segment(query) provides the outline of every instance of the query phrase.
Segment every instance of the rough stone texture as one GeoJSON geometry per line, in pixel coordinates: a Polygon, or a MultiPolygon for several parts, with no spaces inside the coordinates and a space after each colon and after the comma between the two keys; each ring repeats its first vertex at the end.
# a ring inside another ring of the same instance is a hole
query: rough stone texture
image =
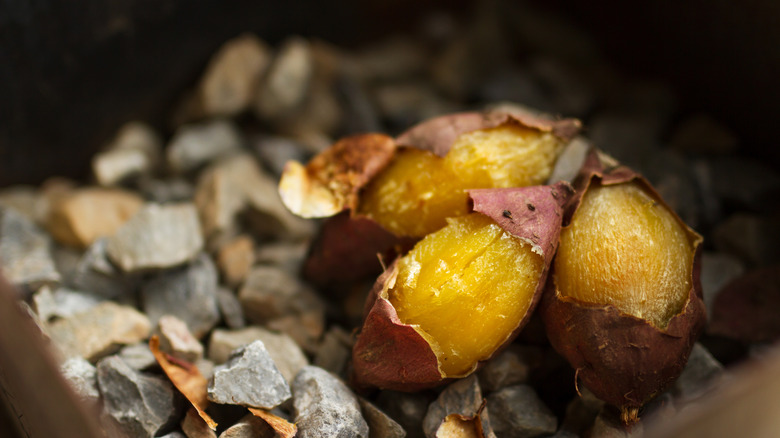
{"type": "Polygon", "coordinates": [[[56,269],[51,253],[51,247],[52,243],[50,237],[25,216],[10,208],[0,208],[0,264],[4,276],[9,282],[25,291],[33,291],[44,285],[57,285],[61,278],[56,269]]]}
{"type": "Polygon", "coordinates": [[[407,437],[403,427],[371,403],[364,399],[360,398],[359,400],[363,415],[369,427],[369,438],[402,438],[407,437]]]}
{"type": "MultiPolygon", "coordinates": [[[[475,416],[483,401],[482,395],[478,380],[474,374],[466,378],[452,383],[445,388],[434,402],[430,404],[423,420],[423,431],[428,438],[434,438],[439,427],[448,415],[457,414],[467,417],[475,416]]],[[[485,437],[495,437],[488,414],[489,407],[483,410],[480,415],[485,437]]]]}
{"type": "Polygon", "coordinates": [[[106,251],[109,257],[126,272],[158,268],[169,268],[183,263],[194,258],[203,247],[203,242],[196,210],[192,204],[183,203],[167,205],[148,204],[119,229],[116,234],[108,238],[106,251]]]}
{"type": "Polygon", "coordinates": [[[202,419],[194,408],[190,408],[180,423],[181,428],[187,438],[217,438],[216,432],[211,429],[206,422],[202,419]]]}
{"type": "Polygon", "coordinates": [[[239,299],[244,309],[245,315],[248,321],[258,324],[264,324],[271,328],[290,334],[303,348],[316,350],[316,344],[324,330],[324,305],[316,294],[297,278],[292,276],[278,268],[263,266],[256,266],[251,271],[239,293],[239,299]]]}
{"type": "Polygon", "coordinates": [[[86,360],[80,357],[73,357],[68,359],[60,365],[60,371],[69,383],[78,396],[83,402],[93,406],[97,406],[100,399],[100,393],[97,386],[96,367],[86,360]]]}
{"type": "Polygon", "coordinates": [[[51,288],[44,286],[33,295],[33,302],[35,310],[41,320],[46,321],[56,317],[63,318],[68,318],[78,313],[86,311],[97,305],[102,300],[95,296],[76,291],[63,288],[58,288],[52,292],[51,288]]]}
{"type": "Polygon", "coordinates": [[[275,365],[262,341],[258,340],[233,352],[226,363],[217,367],[208,389],[208,397],[210,401],[222,404],[233,404],[270,409],[279,405],[291,397],[290,387],[275,365]]]}
{"type": "Polygon", "coordinates": [[[369,437],[369,426],[362,416],[358,399],[343,382],[323,369],[312,366],[307,366],[300,371],[292,385],[295,417],[294,421],[298,428],[297,437],[303,438],[328,436],[359,437],[369,437]]]}
{"type": "Polygon", "coordinates": [[[141,292],[144,310],[154,325],[163,315],[173,315],[186,322],[189,329],[196,338],[201,338],[216,325],[220,318],[216,295],[217,291],[217,274],[215,266],[208,255],[202,254],[191,263],[184,267],[159,273],[142,286],[141,292]]]}
{"type": "Polygon", "coordinates": [[[159,320],[155,331],[159,336],[161,350],[172,355],[172,356],[186,361],[192,363],[203,357],[203,347],[197,339],[192,334],[189,330],[186,323],[180,319],[172,315],[164,315],[159,320]]]}
{"type": "Polygon", "coordinates": [[[712,317],[712,307],[718,294],[725,285],[744,274],[745,268],[742,262],[735,257],[725,253],[715,252],[703,252],[702,257],[700,278],[701,280],[704,300],[708,313],[708,317],[712,317]]]}
{"type": "Polygon", "coordinates": [[[148,318],[133,308],[106,301],[84,312],[76,314],[69,318],[60,319],[49,324],[49,333],[52,339],[66,357],[79,356],[93,362],[119,349],[120,345],[136,343],[148,337],[151,329],[151,325],[148,318]]]}
{"type": "Polygon", "coordinates": [[[122,349],[116,354],[132,368],[141,371],[157,366],[157,362],[148,345],[146,342],[140,342],[123,347],[122,349]]]}
{"type": "Polygon", "coordinates": [[[237,114],[249,108],[255,95],[261,78],[271,59],[271,49],[262,41],[252,34],[245,34],[224,43],[210,61],[199,86],[199,96],[203,111],[208,116],[229,116],[237,114]]]}
{"type": "Polygon", "coordinates": [[[222,274],[223,282],[228,285],[234,287],[242,283],[248,274],[255,260],[254,247],[254,241],[249,235],[240,235],[220,247],[217,257],[217,264],[222,274]]]}
{"type": "Polygon", "coordinates": [[[324,369],[338,376],[344,377],[346,369],[351,353],[352,344],[350,334],[345,330],[339,326],[332,326],[330,330],[326,332],[319,347],[314,361],[314,365],[324,369]]]}
{"type": "Polygon", "coordinates": [[[165,379],[143,375],[129,367],[122,359],[113,356],[101,361],[97,366],[97,380],[104,402],[104,414],[114,419],[121,430],[129,437],[147,438],[153,436],[169,427],[176,421],[175,394],[172,385],[165,379]]]}
{"type": "Polygon", "coordinates": [[[176,172],[185,172],[193,170],[202,165],[219,157],[234,153],[242,147],[243,141],[237,127],[230,122],[223,120],[215,120],[201,124],[181,126],[171,140],[167,148],[167,160],[170,168],[176,172]]]}
{"type": "Polygon", "coordinates": [[[271,238],[290,237],[300,239],[311,235],[313,228],[311,223],[295,216],[285,208],[277,191],[277,181],[261,171],[254,158],[247,154],[238,154],[215,163],[200,175],[195,196],[195,200],[203,227],[204,235],[209,236],[215,233],[235,228],[239,213],[243,213],[257,235],[271,238]]]}
{"type": "Polygon", "coordinates": [[[235,293],[229,289],[220,287],[217,291],[217,299],[220,312],[224,321],[228,328],[233,329],[239,329],[245,327],[246,323],[241,305],[235,293]]]}
{"type": "Polygon", "coordinates": [[[98,184],[105,186],[112,186],[130,177],[150,173],[159,161],[162,145],[159,135],[149,126],[141,122],[129,122],[122,126],[114,139],[107,147],[105,151],[95,155],[92,161],[92,169],[98,184]]]}
{"type": "Polygon", "coordinates": [[[255,111],[263,119],[277,120],[288,115],[302,104],[310,85],[310,81],[312,77],[314,68],[309,43],[304,39],[297,37],[292,37],[282,44],[261,84],[255,100],[255,111]]]}
{"type": "Polygon", "coordinates": [[[47,227],[51,234],[59,243],[79,248],[84,248],[90,245],[99,238],[113,235],[131,217],[138,212],[143,205],[143,200],[134,193],[118,189],[92,187],[72,191],[52,204],[47,222],[47,227]]]}
{"type": "Polygon", "coordinates": [[[210,360],[202,358],[195,362],[195,366],[197,367],[201,374],[206,380],[210,380],[213,376],[216,368],[216,364],[210,360]]]}
{"type": "Polygon", "coordinates": [[[219,438],[271,438],[275,436],[275,434],[271,428],[261,419],[249,414],[244,417],[238,422],[225,430],[219,436],[219,438]]]}
{"type": "Polygon", "coordinates": [[[273,332],[259,327],[248,327],[244,329],[231,331],[219,329],[213,331],[209,341],[208,358],[218,364],[226,362],[232,351],[258,340],[262,341],[276,366],[287,381],[291,382],[302,368],[308,365],[308,361],[300,348],[290,336],[273,332]]]}
{"type": "Polygon", "coordinates": [[[378,406],[400,424],[407,433],[409,437],[419,438],[424,436],[422,425],[423,419],[432,400],[428,393],[420,393],[414,394],[385,390],[380,392],[376,400],[378,406]]]}
{"type": "Polygon", "coordinates": [[[109,260],[106,249],[108,240],[104,238],[96,241],[84,252],[72,273],[69,283],[75,288],[105,298],[120,300],[133,299],[139,284],[139,275],[124,273],[109,260]]]}
{"type": "Polygon", "coordinates": [[[487,399],[487,405],[491,415],[491,422],[497,437],[507,436],[536,437],[554,433],[557,428],[557,418],[539,398],[533,388],[528,385],[521,384],[504,388],[491,394],[487,399]]]}
{"type": "Polygon", "coordinates": [[[530,374],[532,370],[540,366],[542,359],[542,352],[540,348],[532,346],[511,345],[497,356],[493,358],[478,371],[478,375],[481,388],[487,391],[494,391],[504,387],[527,382],[530,374]]]}
{"type": "Polygon", "coordinates": [[[780,229],[776,225],[776,221],[764,216],[742,213],[736,213],[717,226],[712,234],[715,245],[720,250],[737,256],[748,264],[764,266],[780,260],[780,229]]]}
{"type": "Polygon", "coordinates": [[[692,400],[702,396],[712,390],[719,380],[724,375],[723,366],[719,361],[715,359],[709,351],[699,343],[696,343],[692,350],[687,364],[679,378],[675,382],[671,392],[679,399],[684,402],[692,400]]]}
{"type": "Polygon", "coordinates": [[[306,242],[291,243],[287,242],[277,242],[279,243],[266,244],[259,247],[256,252],[256,264],[271,265],[279,268],[296,277],[301,271],[301,267],[309,246],[306,242]]]}

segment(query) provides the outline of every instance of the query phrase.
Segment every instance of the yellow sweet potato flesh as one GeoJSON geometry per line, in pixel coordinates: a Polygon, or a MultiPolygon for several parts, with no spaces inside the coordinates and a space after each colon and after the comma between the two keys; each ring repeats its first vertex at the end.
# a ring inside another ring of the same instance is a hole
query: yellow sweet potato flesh
{"type": "Polygon", "coordinates": [[[633,182],[612,186],[592,187],[585,195],[569,226],[563,229],[555,262],[556,283],[561,294],[589,303],[613,305],[623,312],[646,320],[660,328],[666,327],[670,319],[682,310],[690,289],[693,245],[683,227],[666,207],[658,203],[633,182]]]}
{"type": "Polygon", "coordinates": [[[467,189],[515,187],[543,184],[550,175],[563,143],[550,133],[545,133],[515,125],[504,125],[494,128],[479,130],[459,135],[447,155],[442,158],[426,151],[407,149],[400,151],[390,165],[369,184],[361,196],[359,211],[371,217],[381,225],[396,235],[422,237],[443,227],[446,223],[446,218],[460,216],[469,213],[467,189]]]}
{"type": "Polygon", "coordinates": [[[388,290],[388,298],[403,323],[415,326],[431,345],[444,376],[460,376],[470,371],[477,361],[488,359],[517,327],[528,311],[538,284],[544,263],[542,257],[532,251],[531,246],[507,233],[490,219],[477,212],[447,221],[448,225],[423,239],[405,256],[398,261],[398,273],[394,286],[388,290]]]}

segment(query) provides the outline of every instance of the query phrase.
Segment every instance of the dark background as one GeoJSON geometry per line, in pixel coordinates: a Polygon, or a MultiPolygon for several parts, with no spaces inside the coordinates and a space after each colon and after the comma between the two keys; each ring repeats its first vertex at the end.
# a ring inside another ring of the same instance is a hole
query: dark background
{"type": "MultiPolygon", "coordinates": [[[[185,89],[193,84],[211,54],[228,38],[250,30],[273,44],[289,34],[316,36],[340,45],[355,46],[389,33],[413,27],[430,10],[448,8],[467,18],[475,3],[468,1],[326,1],[112,0],[0,0],[0,186],[21,182],[36,183],[50,175],[86,176],[91,155],[101,147],[123,121],[138,118],[162,125],[164,116],[185,89]]],[[[742,140],[743,152],[777,164],[780,160],[773,133],[780,111],[780,3],[772,0],[710,0],[631,2],[612,0],[555,0],[532,2],[575,21],[596,37],[607,55],[631,73],[668,80],[683,99],[684,110],[705,110],[727,123],[742,140]]]]}

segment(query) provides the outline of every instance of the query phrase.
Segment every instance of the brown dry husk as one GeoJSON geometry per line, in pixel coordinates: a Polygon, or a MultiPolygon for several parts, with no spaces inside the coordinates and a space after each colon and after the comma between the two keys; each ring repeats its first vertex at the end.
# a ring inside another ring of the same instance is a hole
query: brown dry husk
{"type": "MultiPolygon", "coordinates": [[[[555,283],[554,267],[543,298],[540,309],[550,343],[575,368],[577,377],[599,398],[621,409],[624,424],[636,421],[639,408],[670,386],[682,372],[694,343],[703,330],[706,318],[700,279],[701,237],[686,225],[675,215],[676,220],[685,228],[694,246],[691,285],[686,303],[681,311],[670,320],[666,328],[659,328],[644,320],[624,313],[611,305],[597,305],[561,295],[555,283]]],[[[620,165],[594,149],[590,152],[576,183],[578,190],[567,210],[565,226],[569,223],[583,196],[591,186],[621,184],[633,181],[641,185],[645,191],[665,208],[672,211],[647,181],[631,169],[620,165]]]]}
{"type": "MultiPolygon", "coordinates": [[[[437,358],[432,347],[415,326],[402,323],[388,298],[388,291],[394,286],[397,274],[397,264],[393,263],[377,280],[366,302],[364,324],[353,349],[352,362],[352,383],[358,387],[373,387],[403,391],[414,391],[439,385],[451,378],[461,378],[470,374],[489,358],[475,364],[472,369],[463,375],[445,376],[440,372],[437,358]]],[[[490,217],[509,233],[532,245],[535,252],[544,258],[545,267],[541,275],[527,313],[492,356],[499,352],[514,339],[528,321],[542,293],[550,264],[557,245],[563,214],[563,207],[573,192],[567,183],[562,182],[552,186],[538,186],[504,189],[482,189],[469,192],[474,204],[474,210],[490,217]]]]}

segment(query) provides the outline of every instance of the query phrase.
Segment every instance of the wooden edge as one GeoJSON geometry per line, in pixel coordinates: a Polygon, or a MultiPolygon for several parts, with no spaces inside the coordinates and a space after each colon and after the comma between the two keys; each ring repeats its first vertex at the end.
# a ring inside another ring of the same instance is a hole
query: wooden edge
{"type": "Polygon", "coordinates": [[[82,404],[59,371],[53,356],[44,343],[34,322],[22,313],[17,301],[19,295],[5,279],[0,276],[0,409],[4,409],[0,416],[8,419],[13,425],[9,437],[38,438],[97,438],[102,436],[94,416],[89,415],[86,407],[82,404]]]}

